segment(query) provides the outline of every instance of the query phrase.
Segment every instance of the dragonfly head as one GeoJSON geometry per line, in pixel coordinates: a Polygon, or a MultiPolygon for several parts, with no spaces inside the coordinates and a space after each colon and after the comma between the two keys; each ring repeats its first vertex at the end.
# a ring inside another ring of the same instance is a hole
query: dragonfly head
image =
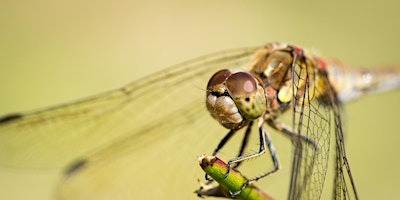
{"type": "Polygon", "coordinates": [[[266,107],[266,103],[264,91],[262,87],[254,77],[250,73],[244,72],[231,73],[229,70],[225,69],[217,72],[212,76],[208,83],[207,88],[206,106],[211,115],[223,126],[229,129],[239,129],[244,126],[250,121],[257,119],[265,112],[266,107]]]}

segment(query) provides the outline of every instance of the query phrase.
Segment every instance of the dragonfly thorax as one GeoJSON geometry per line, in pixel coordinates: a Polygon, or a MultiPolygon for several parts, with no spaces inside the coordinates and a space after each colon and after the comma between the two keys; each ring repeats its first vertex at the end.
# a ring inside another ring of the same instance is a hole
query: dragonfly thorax
{"type": "Polygon", "coordinates": [[[232,73],[228,70],[224,69],[219,71],[212,76],[208,83],[207,88],[206,106],[211,115],[223,126],[229,129],[238,129],[246,125],[251,121],[256,119],[262,116],[266,109],[266,101],[263,87],[259,83],[252,75],[246,72],[242,72],[232,73]]]}

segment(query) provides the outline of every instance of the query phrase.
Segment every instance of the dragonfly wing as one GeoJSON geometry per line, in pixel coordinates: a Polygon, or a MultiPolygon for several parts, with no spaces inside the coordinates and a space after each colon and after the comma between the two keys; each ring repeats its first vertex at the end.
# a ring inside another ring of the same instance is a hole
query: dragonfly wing
{"type": "MultiPolygon", "coordinates": [[[[59,167],[64,166],[73,160],[99,150],[122,139],[132,139],[134,144],[143,146],[156,140],[165,140],[171,135],[179,133],[175,127],[168,129],[159,130],[158,134],[152,135],[147,133],[155,126],[165,126],[175,120],[182,119],[182,116],[174,119],[177,115],[188,116],[187,120],[183,120],[181,124],[191,121],[196,122],[197,118],[193,112],[197,110],[207,117],[211,118],[200,110],[205,110],[204,101],[205,94],[204,89],[210,76],[218,69],[239,66],[246,62],[257,48],[247,48],[232,50],[214,54],[193,60],[146,77],[127,85],[122,88],[76,102],[30,113],[9,115],[0,119],[0,165],[13,167],[34,168],[59,167]]],[[[202,134],[197,132],[196,128],[193,128],[193,134],[202,134]]]]}
{"type": "Polygon", "coordinates": [[[65,173],[57,191],[58,199],[127,199],[131,198],[138,199],[190,199],[195,197],[194,190],[200,186],[196,180],[204,177],[204,174],[198,165],[197,157],[203,153],[210,152],[217,143],[220,137],[215,136],[222,136],[226,131],[212,120],[203,107],[202,108],[196,100],[190,104],[184,105],[184,109],[180,109],[180,113],[171,113],[167,118],[153,121],[155,125],[143,128],[93,154],[79,160],[65,173]]]}
{"type": "Polygon", "coordinates": [[[295,99],[293,113],[293,129],[295,133],[306,137],[314,141],[316,148],[312,145],[308,144],[296,137],[292,139],[294,146],[294,159],[293,157],[291,184],[289,195],[289,199],[320,199],[322,194],[325,179],[327,172],[331,136],[335,138],[336,157],[332,158],[334,162],[335,166],[333,199],[349,199],[353,198],[358,199],[357,194],[346,155],[344,141],[341,118],[340,117],[341,104],[336,93],[327,76],[325,69],[318,66],[319,62],[299,55],[292,70],[293,84],[293,92],[295,99]],[[351,186],[350,190],[347,186],[351,186]]]}
{"type": "Polygon", "coordinates": [[[178,79],[174,84],[166,85],[161,89],[154,91],[154,97],[161,98],[156,95],[169,94],[173,101],[169,105],[163,99],[157,103],[158,108],[152,111],[146,119],[150,121],[147,126],[142,126],[119,140],[90,155],[77,161],[65,174],[58,188],[57,194],[59,199],[126,199],[130,198],[141,199],[190,199],[195,197],[194,190],[199,187],[198,179],[205,176],[198,166],[197,157],[203,153],[212,151],[227,130],[223,128],[210,116],[204,106],[204,91],[198,88],[205,84],[216,68],[238,66],[246,62],[251,54],[248,50],[229,57],[225,56],[220,60],[213,59],[205,65],[204,60],[200,66],[194,66],[189,69],[183,67],[182,71],[197,70],[197,72],[187,73],[178,72],[179,76],[168,77],[178,79]],[[166,114],[163,110],[171,107],[176,107],[166,114]],[[155,112],[162,113],[162,116],[152,117],[155,112]],[[182,83],[186,87],[180,87],[182,83]],[[172,88],[177,85],[180,88],[172,88]],[[176,93],[171,96],[170,92],[176,93]]]}
{"type": "Polygon", "coordinates": [[[292,68],[292,84],[294,97],[293,106],[292,126],[293,130],[297,135],[309,138],[314,144],[307,143],[299,137],[293,137],[292,140],[294,147],[294,151],[292,165],[292,171],[289,194],[289,199],[320,199],[326,175],[328,164],[328,160],[333,120],[331,119],[333,116],[332,103],[326,94],[328,88],[324,85],[323,80],[327,80],[325,75],[319,73],[316,63],[303,56],[297,55],[294,60],[292,68]]]}
{"type": "Polygon", "coordinates": [[[341,121],[340,111],[342,110],[339,104],[334,106],[334,116],[335,122],[334,126],[335,132],[335,159],[334,157],[335,165],[335,169],[334,186],[333,191],[334,199],[359,199],[355,185],[354,180],[351,173],[350,168],[345,149],[344,135],[343,130],[343,125],[341,121]]]}

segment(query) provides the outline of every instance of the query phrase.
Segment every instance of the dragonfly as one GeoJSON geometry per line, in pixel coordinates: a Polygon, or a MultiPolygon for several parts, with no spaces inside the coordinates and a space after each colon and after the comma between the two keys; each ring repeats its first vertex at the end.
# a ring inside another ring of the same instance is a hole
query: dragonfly
{"type": "Polygon", "coordinates": [[[197,167],[196,157],[214,146],[214,156],[220,151],[232,136],[241,131],[246,135],[258,131],[260,151],[246,155],[243,150],[249,145],[244,138],[237,156],[227,161],[235,169],[247,158],[259,157],[268,150],[273,168],[264,172],[261,176],[250,179],[249,184],[267,176],[278,173],[279,163],[267,127],[289,138],[293,147],[290,179],[288,183],[288,199],[321,199],[328,168],[330,145],[334,144],[335,157],[330,159],[334,161],[333,199],[358,199],[358,193],[345,149],[342,114],[342,104],[369,94],[396,88],[400,85],[400,71],[395,68],[368,70],[349,67],[335,60],[327,60],[296,46],[280,43],[270,43],[263,46],[235,49],[212,54],[177,65],[130,83],[124,87],[74,102],[29,112],[9,114],[0,118],[0,165],[15,168],[46,169],[60,169],[60,180],[54,195],[54,199],[122,199],[133,198],[156,199],[196,199],[193,190],[198,186],[197,179],[202,176],[200,168],[195,174],[192,169],[197,167]],[[288,121],[280,120],[282,115],[289,115],[288,121]]]}

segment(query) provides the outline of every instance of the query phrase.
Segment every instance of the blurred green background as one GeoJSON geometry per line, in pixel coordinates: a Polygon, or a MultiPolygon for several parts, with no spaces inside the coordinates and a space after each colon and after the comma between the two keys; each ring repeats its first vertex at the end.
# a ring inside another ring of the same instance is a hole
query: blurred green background
{"type": "MultiPolygon", "coordinates": [[[[395,1],[331,1],[327,2],[307,1],[296,2],[266,1],[148,1],[51,1],[47,0],[29,1],[12,1],[2,0],[0,6],[0,115],[11,112],[31,110],[66,102],[119,87],[138,78],[167,67],[195,57],[225,49],[258,45],[273,41],[292,43],[308,49],[316,49],[323,57],[337,58],[346,63],[370,66],[383,64],[400,63],[399,53],[400,39],[399,9],[400,4],[395,1]]],[[[372,96],[346,105],[347,151],[360,196],[364,199],[392,199],[398,195],[397,189],[400,184],[399,161],[397,154],[399,150],[400,132],[396,125],[399,121],[400,105],[400,90],[372,96]]],[[[0,168],[0,199],[49,199],[53,193],[58,173],[39,170],[23,172],[16,169],[0,168]]]]}

